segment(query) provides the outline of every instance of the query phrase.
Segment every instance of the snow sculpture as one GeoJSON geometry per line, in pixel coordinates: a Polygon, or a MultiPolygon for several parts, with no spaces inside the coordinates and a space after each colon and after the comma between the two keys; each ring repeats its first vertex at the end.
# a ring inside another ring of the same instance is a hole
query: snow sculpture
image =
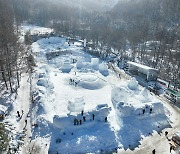
{"type": "Polygon", "coordinates": [[[128,88],[132,90],[137,90],[138,88],[138,81],[134,78],[133,78],[129,81],[128,86],[128,88]]]}
{"type": "Polygon", "coordinates": [[[83,68],[84,66],[84,64],[80,61],[79,60],[76,64],[76,68],[79,69],[83,68]]]}
{"type": "Polygon", "coordinates": [[[84,49],[86,46],[86,39],[84,39],[84,49]]]}
{"type": "Polygon", "coordinates": [[[107,116],[108,116],[110,111],[111,111],[111,107],[107,107],[109,106],[106,104],[100,104],[102,105],[98,105],[96,108],[96,111],[94,113],[96,117],[97,120],[100,121],[104,121],[107,116]]]}
{"type": "Polygon", "coordinates": [[[81,98],[75,98],[74,101],[68,101],[68,110],[71,112],[82,112],[80,111],[84,110],[84,104],[85,106],[84,97],[79,97],[81,98]]]}
{"type": "Polygon", "coordinates": [[[109,75],[108,68],[106,64],[102,63],[99,65],[99,71],[102,75],[106,76],[109,75]]]}
{"type": "Polygon", "coordinates": [[[91,58],[91,65],[94,69],[98,69],[99,67],[99,59],[97,58],[91,58]]]}
{"type": "Polygon", "coordinates": [[[146,88],[143,88],[141,92],[139,93],[138,98],[142,101],[140,102],[146,103],[150,101],[149,96],[149,94],[146,88]]]}

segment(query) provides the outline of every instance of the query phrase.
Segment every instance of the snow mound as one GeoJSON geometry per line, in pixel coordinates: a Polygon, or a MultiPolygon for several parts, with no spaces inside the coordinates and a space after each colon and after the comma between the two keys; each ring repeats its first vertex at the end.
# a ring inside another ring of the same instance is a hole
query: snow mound
{"type": "Polygon", "coordinates": [[[63,73],[69,73],[73,67],[70,63],[69,61],[65,61],[61,68],[60,68],[63,73]]]}
{"type": "Polygon", "coordinates": [[[82,98],[75,98],[74,101],[68,101],[68,110],[71,112],[82,112],[80,111],[84,110],[84,104],[85,106],[84,97],[80,97],[82,98]]]}
{"type": "Polygon", "coordinates": [[[145,88],[144,87],[137,97],[141,100],[141,102],[145,103],[150,101],[149,94],[148,90],[145,88]]]}
{"type": "Polygon", "coordinates": [[[89,74],[84,74],[80,76],[80,81],[78,85],[79,86],[85,89],[93,90],[102,88],[105,84],[105,81],[104,81],[96,76],[92,74],[88,75],[89,74]]]}
{"type": "Polygon", "coordinates": [[[132,90],[137,90],[138,88],[138,81],[134,78],[132,78],[128,83],[128,88],[132,90]]]}
{"type": "Polygon", "coordinates": [[[49,89],[54,89],[54,87],[52,83],[46,79],[39,79],[37,82],[37,86],[40,86],[45,87],[49,89]]]}

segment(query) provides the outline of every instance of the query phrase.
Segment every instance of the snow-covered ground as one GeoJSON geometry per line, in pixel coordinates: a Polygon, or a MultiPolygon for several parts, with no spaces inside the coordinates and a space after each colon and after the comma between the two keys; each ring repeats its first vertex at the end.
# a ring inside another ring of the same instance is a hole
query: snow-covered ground
{"type": "MultiPolygon", "coordinates": [[[[53,37],[40,39],[32,44],[32,53],[35,58],[36,65],[32,78],[33,102],[30,103],[29,81],[26,73],[22,78],[21,87],[18,91],[18,96],[13,105],[15,106],[12,115],[8,117],[8,121],[12,120],[16,127],[17,131],[21,132],[25,124],[23,120],[27,119],[27,129],[26,133],[25,144],[21,150],[21,153],[38,153],[43,154],[50,153],[100,153],[104,152],[135,153],[149,153],[157,146],[146,143],[157,143],[159,146],[158,152],[166,154],[170,151],[168,146],[160,151],[160,147],[162,148],[164,143],[168,145],[166,138],[158,138],[158,133],[166,128],[170,131],[171,126],[177,128],[173,130],[179,131],[178,117],[180,110],[176,110],[162,100],[139,85],[137,81],[132,77],[129,81],[121,75],[121,80],[118,75],[107,67],[105,62],[85,52],[78,42],[68,44],[67,38],[53,37]],[[16,111],[21,109],[25,110],[22,119],[18,120],[16,111]],[[133,152],[128,149],[134,150],[133,152]]],[[[37,33],[51,33],[52,30],[39,27],[24,26],[24,31],[30,30],[37,33]]]]}
{"type": "Polygon", "coordinates": [[[166,115],[169,111],[163,105],[160,100],[155,97],[146,90],[141,87],[134,79],[128,81],[125,79],[119,79],[115,73],[105,67],[103,62],[83,51],[84,50],[75,44],[68,45],[68,43],[65,38],[51,37],[39,40],[32,44],[32,49],[37,65],[33,78],[34,100],[32,118],[32,124],[37,124],[37,127],[32,129],[32,139],[45,138],[47,146],[49,146],[49,153],[53,153],[57,151],[63,153],[77,153],[109,151],[110,152],[115,151],[119,148],[129,149],[133,149],[139,145],[142,138],[151,135],[155,131],[160,131],[165,128],[170,126],[170,120],[166,115]],[[81,120],[81,125],[74,125],[74,119],[81,120]],[[102,105],[103,107],[99,109],[98,105],[102,105]],[[82,117],[81,110],[85,111],[84,112],[82,117]],[[107,122],[104,121],[107,116],[107,122]],[[83,116],[87,119],[84,121],[83,116]],[[93,114],[95,115],[94,120],[93,119],[93,114]],[[101,73],[105,71],[107,73],[101,73]]]}

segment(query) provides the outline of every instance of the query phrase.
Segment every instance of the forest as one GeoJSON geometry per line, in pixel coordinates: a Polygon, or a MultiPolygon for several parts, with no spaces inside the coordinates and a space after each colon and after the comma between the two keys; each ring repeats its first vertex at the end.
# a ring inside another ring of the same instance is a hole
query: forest
{"type": "Polygon", "coordinates": [[[180,0],[119,0],[117,4],[111,8],[105,9],[99,7],[92,9],[84,5],[69,5],[64,2],[55,0],[50,1],[48,0],[5,0],[0,0],[0,76],[0,80],[6,88],[11,90],[11,92],[15,92],[19,85],[21,73],[29,68],[29,64],[31,65],[32,58],[28,51],[29,50],[28,43],[24,44],[20,39],[20,34],[21,24],[26,23],[53,28],[56,35],[61,35],[73,38],[78,37],[82,39],[86,38],[97,55],[106,58],[112,54],[118,57],[116,60],[117,62],[130,60],[144,64],[160,70],[159,77],[167,81],[169,81],[176,87],[180,87],[180,6],[180,0]]]}

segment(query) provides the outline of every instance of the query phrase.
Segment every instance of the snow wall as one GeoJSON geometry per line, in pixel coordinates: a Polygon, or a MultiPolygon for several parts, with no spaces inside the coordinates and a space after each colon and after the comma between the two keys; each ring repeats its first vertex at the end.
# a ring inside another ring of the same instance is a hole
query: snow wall
{"type": "Polygon", "coordinates": [[[165,115],[164,107],[162,103],[160,102],[147,102],[151,100],[147,97],[147,91],[144,89],[142,90],[138,96],[133,95],[124,88],[113,88],[111,92],[111,100],[115,109],[116,109],[116,113],[121,117],[126,117],[134,115],[135,116],[144,115],[148,115],[155,116],[161,114],[165,115]],[[133,98],[131,97],[135,97],[135,98],[137,102],[138,103],[134,104],[133,105],[128,102],[128,98],[133,98]],[[152,111],[150,114],[150,109],[152,109],[152,111]],[[145,110],[144,114],[143,114],[143,110],[145,110]]]}
{"type": "Polygon", "coordinates": [[[93,115],[94,113],[95,117],[94,121],[104,122],[106,117],[108,116],[111,110],[111,108],[110,106],[109,108],[107,104],[100,104],[102,105],[98,105],[95,109],[90,112],[84,112],[84,115],[82,116],[80,113],[76,116],[68,114],[67,117],[61,117],[57,115],[56,114],[53,118],[53,122],[54,126],[55,126],[62,129],[67,129],[65,128],[71,129],[73,125],[74,121],[75,118],[79,120],[81,119],[83,122],[83,116],[84,116],[85,116],[86,120],[86,122],[91,121],[92,121],[93,115]]]}
{"type": "Polygon", "coordinates": [[[85,106],[84,97],[79,97],[81,98],[75,98],[74,101],[68,101],[68,110],[71,112],[82,112],[80,111],[84,110],[84,104],[85,106]]]}

